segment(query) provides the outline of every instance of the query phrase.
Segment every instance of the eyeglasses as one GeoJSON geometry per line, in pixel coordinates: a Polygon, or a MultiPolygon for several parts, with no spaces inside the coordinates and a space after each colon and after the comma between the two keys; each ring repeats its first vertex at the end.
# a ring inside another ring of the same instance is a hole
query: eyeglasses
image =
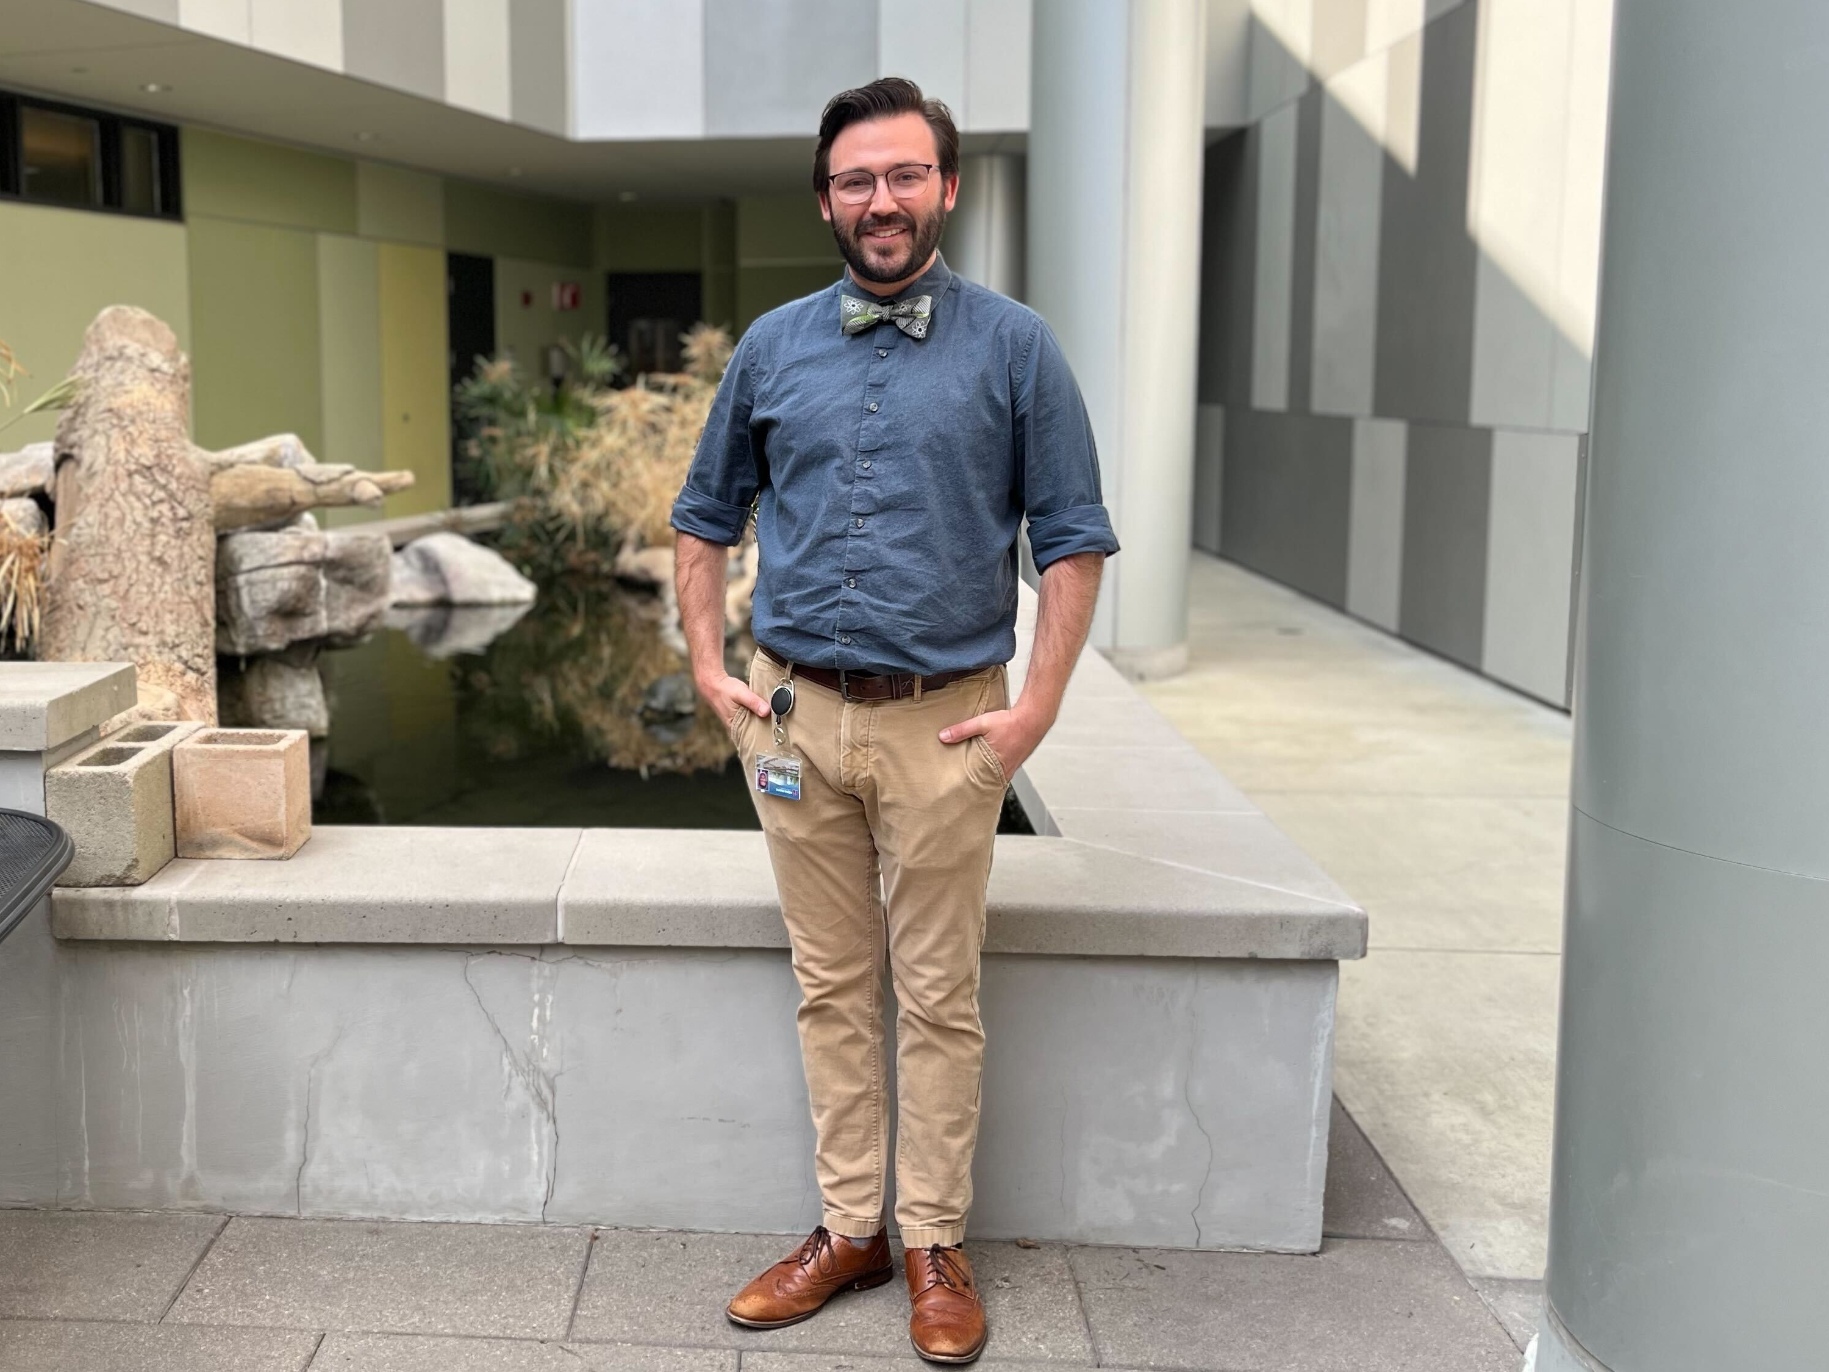
{"type": "Polygon", "coordinates": [[[865,204],[874,198],[877,180],[884,180],[893,196],[903,200],[916,198],[926,189],[931,173],[937,169],[935,164],[904,164],[893,168],[881,175],[863,170],[850,170],[827,177],[833,196],[842,203],[853,205],[865,204]]]}

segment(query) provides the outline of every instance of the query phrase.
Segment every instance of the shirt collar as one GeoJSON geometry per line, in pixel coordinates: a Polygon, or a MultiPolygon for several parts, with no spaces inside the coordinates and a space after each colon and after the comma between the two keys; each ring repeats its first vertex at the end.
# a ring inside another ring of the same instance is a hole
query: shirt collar
{"type": "Polygon", "coordinates": [[[867,300],[888,304],[896,303],[923,295],[931,295],[936,314],[940,299],[946,292],[954,277],[941,254],[937,253],[932,264],[926,272],[893,296],[880,297],[862,288],[847,270],[840,282],[840,292],[853,294],[867,300]]]}

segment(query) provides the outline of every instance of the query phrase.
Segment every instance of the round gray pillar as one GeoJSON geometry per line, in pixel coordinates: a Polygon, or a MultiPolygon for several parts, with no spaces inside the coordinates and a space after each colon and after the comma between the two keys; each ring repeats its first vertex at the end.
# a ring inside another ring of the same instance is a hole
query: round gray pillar
{"type": "Polygon", "coordinates": [[[1829,7],[1820,0],[1619,0],[1576,693],[1577,726],[1547,1293],[1539,1372],[1767,1372],[1825,1365],[1821,1312],[1829,1306],[1829,484],[1829,342],[1829,7]]]}
{"type": "Polygon", "coordinates": [[[959,199],[946,229],[946,252],[950,266],[968,279],[1018,300],[1023,297],[1025,175],[1023,156],[1012,153],[986,153],[961,158],[959,199]]]}
{"type": "Polygon", "coordinates": [[[1050,0],[1034,6],[1028,178],[1027,301],[1050,322],[1080,382],[1099,447],[1105,495],[1123,551],[1107,572],[1091,640],[1133,676],[1162,676],[1186,665],[1186,584],[1191,537],[1205,65],[1204,0],[1050,0]]]}

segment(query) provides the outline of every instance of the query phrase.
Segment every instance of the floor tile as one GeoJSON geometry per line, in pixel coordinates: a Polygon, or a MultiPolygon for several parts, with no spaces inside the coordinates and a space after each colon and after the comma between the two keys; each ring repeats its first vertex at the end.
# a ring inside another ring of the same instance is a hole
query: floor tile
{"type": "Polygon", "coordinates": [[[404,1335],[362,1335],[334,1334],[327,1337],[311,1367],[311,1372],[736,1372],[739,1355],[733,1350],[687,1349],[605,1344],[571,1344],[514,1340],[446,1338],[404,1335]]]}
{"type": "Polygon", "coordinates": [[[236,1218],[213,1247],[168,1318],[174,1322],[286,1327],[353,1332],[396,1332],[532,1338],[563,1337],[589,1240],[589,1230],[523,1225],[443,1224],[236,1218]]]}
{"type": "Polygon", "coordinates": [[[1342,965],[1335,1056],[1335,1090],[1454,1257],[1470,1275],[1528,1279],[1542,1275],[1548,1250],[1545,1220],[1553,1117],[1555,1036],[1561,960],[1546,955],[1375,951],[1362,961],[1342,965]]]}
{"type": "Polygon", "coordinates": [[[1519,1280],[1488,1278],[1473,1278],[1474,1287],[1521,1351],[1526,1348],[1538,1331],[1543,1311],[1544,1292],[1542,1280],[1519,1280]]]}
{"type": "Polygon", "coordinates": [[[1509,1338],[1441,1249],[1434,1244],[1336,1239],[1317,1256],[1283,1256],[1124,1249],[1075,1249],[1072,1256],[1101,1358],[1112,1366],[1224,1369],[1233,1372],[1516,1372],[1519,1354],[1509,1338]]]}
{"type": "Polygon", "coordinates": [[[1329,1156],[1323,1212],[1323,1233],[1329,1237],[1433,1241],[1432,1234],[1372,1145],[1336,1099],[1332,1109],[1329,1139],[1329,1156]]]}
{"type": "Polygon", "coordinates": [[[225,1219],[213,1214],[159,1214],[0,1210],[0,1318],[159,1320],[225,1219]]]}
{"type": "MultiPolygon", "coordinates": [[[[812,1320],[779,1331],[749,1331],[730,1324],[723,1312],[731,1296],[754,1275],[792,1250],[793,1237],[603,1231],[573,1325],[573,1339],[728,1347],[766,1351],[806,1351],[893,1356],[907,1353],[908,1299],[898,1256],[896,1279],[876,1290],[842,1295],[812,1320]]],[[[1023,1249],[1013,1244],[985,1243],[968,1245],[992,1329],[991,1350],[1000,1356],[1042,1361],[1089,1362],[1091,1354],[1062,1248],[1023,1249]]]]}
{"type": "Polygon", "coordinates": [[[320,1340],[317,1334],[304,1331],[237,1329],[107,1323],[74,1323],[0,1320],[0,1367],[18,1372],[303,1372],[320,1340]]]}

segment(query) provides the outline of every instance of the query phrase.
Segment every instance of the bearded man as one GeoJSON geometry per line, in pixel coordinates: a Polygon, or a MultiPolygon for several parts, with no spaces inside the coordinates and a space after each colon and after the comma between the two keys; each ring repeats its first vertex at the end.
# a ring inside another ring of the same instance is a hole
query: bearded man
{"type": "Polygon", "coordinates": [[[742,1326],[771,1330],[808,1318],[839,1292],[882,1285],[895,1275],[884,1219],[891,1148],[881,998],[885,962],[896,998],[895,1219],[905,1246],[911,1340],[920,1356],[942,1364],[974,1361],[988,1340],[985,1316],[964,1250],[984,1044],[978,1001],[987,879],[1007,782],[1051,726],[1090,623],[1104,558],[1118,549],[1101,497],[1094,441],[1081,397],[1054,337],[1034,311],[952,274],[937,249],[958,192],[958,134],[948,110],[905,79],[887,78],[833,97],[821,119],[812,186],[849,270],[834,286],[765,314],[747,330],[728,368],[674,512],[681,617],[700,695],[729,725],[766,835],[803,1000],[797,1017],[815,1131],[822,1223],[797,1250],[742,1289],[726,1313],[742,1326]],[[745,681],[726,672],[723,652],[726,549],[740,538],[754,505],[760,554],[752,624],[759,647],[745,681]],[[1005,667],[1015,650],[1019,533],[1025,520],[1040,581],[1039,619],[1021,697],[1009,702],[1005,667]]]}

